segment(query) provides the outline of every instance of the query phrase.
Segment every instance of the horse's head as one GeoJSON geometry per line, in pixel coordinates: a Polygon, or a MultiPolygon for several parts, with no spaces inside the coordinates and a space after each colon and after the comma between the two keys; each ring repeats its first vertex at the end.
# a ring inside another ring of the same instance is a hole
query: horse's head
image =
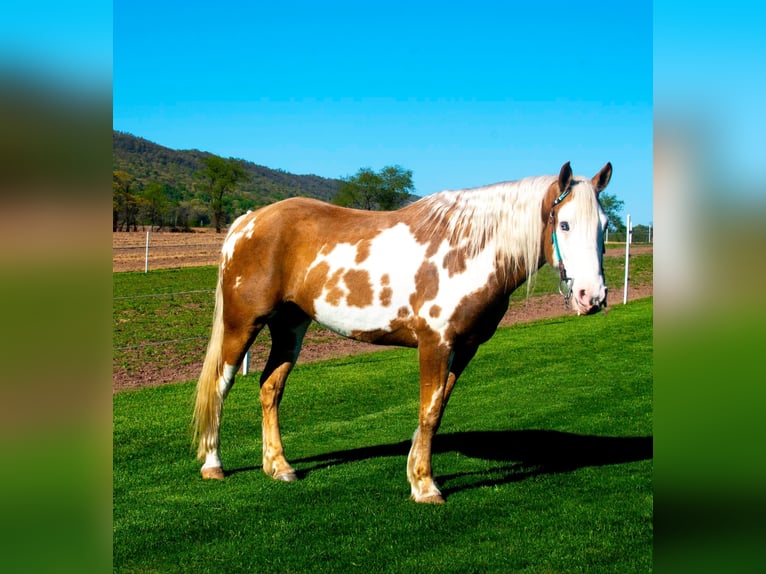
{"type": "Polygon", "coordinates": [[[543,213],[546,220],[545,254],[549,263],[560,270],[561,290],[568,304],[580,315],[594,312],[606,305],[607,290],[602,265],[604,246],[604,234],[608,220],[598,201],[598,195],[608,184],[612,174],[612,167],[609,162],[591,179],[573,175],[568,161],[561,169],[558,179],[549,189],[543,205],[543,213]]]}

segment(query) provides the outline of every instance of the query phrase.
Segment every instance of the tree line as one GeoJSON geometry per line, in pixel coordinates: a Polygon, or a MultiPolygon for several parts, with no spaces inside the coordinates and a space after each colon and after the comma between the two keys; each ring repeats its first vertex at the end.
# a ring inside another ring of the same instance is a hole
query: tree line
{"type": "MultiPolygon", "coordinates": [[[[165,228],[177,231],[188,231],[193,227],[214,226],[219,233],[235,218],[248,210],[257,208],[255,200],[240,192],[241,186],[251,178],[240,160],[226,159],[216,156],[207,156],[201,160],[202,167],[195,172],[192,194],[183,183],[176,187],[154,181],[143,185],[124,170],[113,170],[113,231],[137,231],[139,225],[157,230],[165,228]]],[[[411,171],[395,164],[376,171],[368,167],[362,168],[354,175],[343,178],[340,186],[332,199],[332,203],[342,206],[368,210],[394,210],[415,199],[411,171]]],[[[624,202],[612,194],[601,193],[599,199],[609,221],[609,232],[616,234],[625,233],[625,227],[621,214],[624,202]]],[[[641,233],[640,226],[636,226],[633,231],[641,233]]]]}
{"type": "MultiPolygon", "coordinates": [[[[167,229],[188,230],[192,227],[215,225],[211,191],[206,185],[201,173],[211,166],[205,160],[215,154],[196,150],[174,150],[125,132],[113,130],[113,229],[134,230],[142,226],[167,229]]],[[[341,183],[339,179],[321,177],[313,174],[297,175],[278,169],[273,169],[241,159],[224,160],[216,155],[218,161],[234,162],[245,171],[247,176],[238,180],[233,191],[226,191],[221,198],[225,223],[229,222],[242,213],[292,196],[307,196],[329,201],[334,197],[341,183]]]]}
{"type": "Polygon", "coordinates": [[[202,227],[213,224],[218,232],[236,216],[256,207],[255,200],[237,192],[239,183],[247,180],[248,174],[238,161],[210,155],[202,160],[203,167],[195,173],[194,189],[190,191],[183,183],[175,187],[159,182],[142,183],[125,170],[113,170],[113,231],[137,231],[139,226],[150,226],[153,230],[169,229],[175,231],[190,231],[192,227],[202,227]]]}
{"type": "MultiPolygon", "coordinates": [[[[209,156],[202,159],[202,167],[194,173],[193,190],[189,191],[183,182],[176,187],[160,182],[143,183],[124,170],[113,170],[113,231],[136,231],[147,226],[155,230],[190,231],[192,227],[215,226],[217,233],[242,213],[258,207],[255,200],[242,193],[241,188],[251,177],[238,160],[209,156]]],[[[355,175],[344,178],[332,201],[335,205],[371,210],[392,210],[400,207],[413,198],[412,171],[398,166],[387,166],[377,172],[369,168],[362,168],[355,175]]]]}

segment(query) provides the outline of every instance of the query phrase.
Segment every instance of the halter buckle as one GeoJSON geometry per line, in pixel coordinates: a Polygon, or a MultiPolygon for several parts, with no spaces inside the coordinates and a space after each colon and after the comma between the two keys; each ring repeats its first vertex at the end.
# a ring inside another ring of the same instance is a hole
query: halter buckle
{"type": "Polygon", "coordinates": [[[568,306],[570,300],[572,295],[573,287],[573,279],[564,277],[560,280],[559,285],[559,292],[564,298],[565,306],[568,306]]]}

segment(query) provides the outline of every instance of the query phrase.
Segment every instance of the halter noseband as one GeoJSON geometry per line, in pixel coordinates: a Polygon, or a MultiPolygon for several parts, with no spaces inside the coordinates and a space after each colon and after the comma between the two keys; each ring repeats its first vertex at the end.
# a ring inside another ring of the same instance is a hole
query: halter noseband
{"type": "Polygon", "coordinates": [[[568,305],[572,295],[573,279],[568,277],[566,271],[559,249],[556,233],[556,229],[554,212],[554,208],[566,198],[572,190],[570,185],[557,198],[553,203],[551,209],[549,219],[552,231],[552,243],[555,251],[555,255],[558,260],[558,264],[560,276],[559,291],[564,298],[565,307],[568,305]]]}

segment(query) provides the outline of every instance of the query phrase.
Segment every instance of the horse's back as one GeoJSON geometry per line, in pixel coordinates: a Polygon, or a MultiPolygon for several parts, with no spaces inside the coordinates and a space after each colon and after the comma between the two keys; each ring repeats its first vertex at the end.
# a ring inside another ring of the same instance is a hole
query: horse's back
{"type": "Polygon", "coordinates": [[[222,271],[233,280],[239,276],[243,282],[248,276],[255,274],[265,281],[265,275],[278,276],[287,291],[296,290],[305,280],[306,274],[321,252],[330,250],[339,244],[356,245],[376,235],[395,224],[394,212],[376,212],[345,208],[314,199],[302,197],[294,197],[272,204],[241,216],[232,225],[222,250],[222,271]]]}
{"type": "Polygon", "coordinates": [[[315,199],[303,197],[293,197],[264,207],[250,214],[261,234],[265,232],[273,236],[280,233],[287,234],[292,240],[293,248],[312,243],[312,239],[321,241],[352,240],[358,235],[363,236],[366,230],[379,231],[381,226],[386,227],[391,218],[391,212],[377,212],[354,209],[338,206],[315,199]],[[296,244],[300,239],[301,245],[296,244]]]}

